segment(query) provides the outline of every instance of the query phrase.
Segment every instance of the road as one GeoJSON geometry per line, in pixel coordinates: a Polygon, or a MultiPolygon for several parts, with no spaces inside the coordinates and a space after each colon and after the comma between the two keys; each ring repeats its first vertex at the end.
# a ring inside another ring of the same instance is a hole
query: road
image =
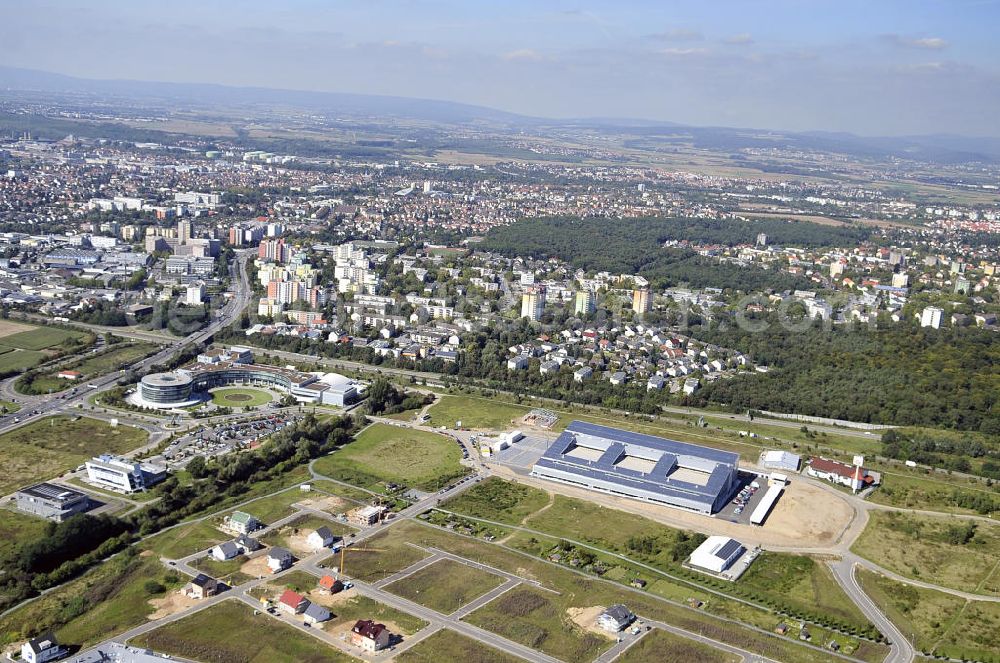
{"type": "Polygon", "coordinates": [[[883,634],[889,642],[890,652],[884,663],[909,663],[914,660],[917,653],[913,645],[886,616],[884,612],[879,608],[863,590],[857,581],[855,574],[857,566],[852,560],[845,557],[838,561],[832,561],[828,563],[838,583],[848,596],[859,608],[862,612],[883,634]]]}

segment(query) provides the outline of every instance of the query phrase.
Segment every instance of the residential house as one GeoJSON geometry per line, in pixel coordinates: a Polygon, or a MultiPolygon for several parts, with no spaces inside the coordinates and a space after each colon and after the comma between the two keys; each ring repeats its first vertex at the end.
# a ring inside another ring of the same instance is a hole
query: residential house
{"type": "Polygon", "coordinates": [[[249,534],[263,526],[261,522],[254,516],[245,512],[239,511],[234,511],[226,520],[226,525],[230,530],[244,535],[249,534]]]}
{"type": "Polygon", "coordinates": [[[272,573],[276,573],[290,567],[294,560],[293,555],[286,549],[278,547],[273,547],[268,551],[267,564],[272,573]]]}
{"type": "Polygon", "coordinates": [[[21,652],[21,659],[27,663],[44,663],[48,661],[56,660],[65,654],[65,649],[59,645],[55,638],[50,632],[42,636],[30,639],[22,645],[21,652]]]}
{"type": "Polygon", "coordinates": [[[813,457],[806,469],[807,475],[834,483],[843,485],[855,491],[862,490],[867,487],[880,483],[880,475],[872,472],[858,465],[851,465],[819,457],[813,457]]]}
{"type": "Polygon", "coordinates": [[[331,594],[337,594],[344,589],[343,583],[329,575],[324,575],[319,581],[319,587],[324,590],[325,590],[331,594]]]}
{"type": "Polygon", "coordinates": [[[248,555],[261,549],[262,547],[258,540],[247,535],[241,535],[236,538],[234,542],[238,547],[242,553],[248,555]]]}
{"type": "Polygon", "coordinates": [[[579,383],[583,382],[591,377],[593,373],[593,369],[588,366],[583,366],[574,372],[574,381],[579,383]]]}
{"type": "Polygon", "coordinates": [[[376,623],[371,620],[358,620],[352,628],[351,637],[352,645],[359,647],[370,652],[375,652],[386,648],[390,644],[391,634],[384,624],[376,623]]]}
{"type": "Polygon", "coordinates": [[[330,547],[336,538],[327,526],[322,526],[309,534],[306,541],[309,546],[315,550],[318,550],[330,547]]]}
{"type": "Polygon", "coordinates": [[[315,603],[309,602],[303,613],[304,622],[311,625],[327,621],[331,618],[331,614],[328,609],[315,603]]]}
{"type": "Polygon", "coordinates": [[[299,594],[287,588],[281,595],[278,600],[278,608],[287,613],[294,615],[300,614],[304,612],[310,603],[309,601],[299,594]]]}
{"type": "Polygon", "coordinates": [[[211,549],[210,553],[213,558],[218,561],[225,561],[233,558],[241,554],[241,550],[234,541],[228,541],[215,546],[211,549]]]}
{"type": "Polygon", "coordinates": [[[616,633],[622,631],[635,620],[635,615],[629,611],[627,607],[621,604],[615,604],[603,611],[597,619],[597,625],[601,628],[609,632],[616,633]]]}
{"type": "Polygon", "coordinates": [[[198,599],[202,599],[217,595],[229,587],[221,582],[204,574],[199,574],[192,579],[184,589],[184,593],[193,598],[198,599]]]}

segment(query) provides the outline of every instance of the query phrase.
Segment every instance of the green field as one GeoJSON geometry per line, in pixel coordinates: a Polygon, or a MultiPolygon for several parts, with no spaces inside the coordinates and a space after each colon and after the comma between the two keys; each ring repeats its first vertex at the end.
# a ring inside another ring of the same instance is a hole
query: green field
{"type": "Polygon", "coordinates": [[[36,601],[26,604],[0,620],[0,644],[22,640],[52,630],[62,644],[87,646],[145,622],[155,608],[148,600],[163,597],[165,592],[150,592],[147,583],[159,583],[167,592],[177,588],[184,582],[177,573],[168,571],[156,558],[121,554],[92,569],[79,578],[60,586],[36,601]]]}
{"type": "Polygon", "coordinates": [[[31,368],[40,364],[48,359],[48,355],[42,352],[26,350],[17,350],[0,354],[0,372],[17,371],[22,371],[31,368]]]}
{"type": "Polygon", "coordinates": [[[172,655],[191,659],[224,663],[316,663],[345,662],[355,660],[336,649],[279,621],[263,612],[254,616],[254,610],[240,601],[228,600],[133,639],[130,643],[172,655]]]}
{"type": "Polygon", "coordinates": [[[225,387],[223,388],[215,389],[211,391],[212,403],[219,406],[236,408],[249,407],[256,407],[267,404],[273,400],[273,396],[265,390],[240,387],[225,387]]]}
{"type": "Polygon", "coordinates": [[[304,515],[275,530],[270,531],[260,540],[266,544],[272,546],[290,547],[289,537],[302,533],[308,534],[320,527],[327,526],[334,535],[342,537],[356,531],[348,525],[313,515],[304,515]]]}
{"type": "Polygon", "coordinates": [[[926,653],[963,660],[996,661],[1000,659],[1000,604],[985,602],[972,602],[946,593],[901,583],[864,569],[858,569],[857,577],[865,592],[880,606],[903,633],[913,638],[918,649],[926,653]]]}
{"type": "Polygon", "coordinates": [[[450,499],[438,506],[442,509],[507,524],[519,525],[529,516],[549,504],[551,496],[543,490],[522,484],[516,484],[497,477],[491,477],[468,489],[458,496],[450,499]]]}
{"type": "Polygon", "coordinates": [[[882,472],[882,483],[878,489],[872,492],[868,499],[873,502],[893,506],[938,511],[946,513],[994,515],[1000,513],[1000,491],[996,485],[988,486],[983,481],[937,474],[929,475],[915,470],[907,471],[897,468],[892,471],[882,472]]]}
{"type": "Polygon", "coordinates": [[[427,622],[417,617],[384,604],[362,595],[356,595],[347,600],[334,604],[330,609],[333,614],[331,620],[324,625],[324,629],[330,631],[336,631],[349,626],[361,619],[371,619],[375,621],[391,622],[397,629],[399,633],[405,636],[412,635],[427,626],[427,622]]]}
{"type": "Polygon", "coordinates": [[[142,548],[151,550],[160,556],[170,559],[179,559],[200,551],[206,550],[231,538],[215,528],[211,520],[204,520],[196,523],[178,526],[156,535],[142,542],[142,548]]]}
{"type": "Polygon", "coordinates": [[[404,578],[386,586],[386,590],[444,614],[450,614],[471,601],[501,585],[505,581],[501,577],[467,565],[447,559],[442,559],[404,578]]]}
{"type": "Polygon", "coordinates": [[[900,575],[967,592],[995,596],[1000,594],[1000,525],[948,516],[922,516],[889,512],[872,512],[867,527],[851,548],[854,552],[900,575]]]}
{"type": "Polygon", "coordinates": [[[10,508],[0,508],[0,559],[4,558],[11,550],[19,544],[32,541],[44,534],[50,525],[49,521],[39,517],[31,516],[15,510],[12,504],[10,508]]]}
{"type": "Polygon", "coordinates": [[[227,583],[231,586],[236,586],[255,579],[249,575],[244,573],[239,569],[248,561],[246,556],[240,555],[232,559],[224,561],[219,561],[206,554],[190,563],[192,567],[212,577],[227,583]]]}
{"type": "Polygon", "coordinates": [[[260,498],[241,506],[237,509],[251,514],[266,525],[293,514],[295,510],[291,505],[301,500],[305,495],[298,490],[293,489],[260,498]]]}
{"type": "MultiPolygon", "coordinates": [[[[797,641],[771,634],[746,630],[739,623],[755,623],[751,615],[764,613],[749,607],[729,614],[738,624],[724,622],[702,610],[695,610],[662,601],[646,593],[634,592],[617,584],[582,575],[508,548],[455,534],[414,521],[400,522],[379,536],[378,548],[396,548],[409,542],[420,546],[437,548],[535,581],[558,593],[540,592],[547,603],[538,606],[541,623],[533,623],[535,599],[526,599],[529,605],[519,606],[516,599],[504,609],[525,614],[512,623],[496,610],[501,601],[524,587],[513,590],[469,615],[465,621],[490,625],[499,634],[510,633],[524,645],[539,639],[547,642],[541,649],[561,652],[553,655],[570,661],[570,655],[587,649],[586,635],[570,621],[568,610],[625,603],[636,613],[648,618],[663,621],[770,658],[791,663],[806,663],[836,660],[831,655],[800,646],[797,641]]],[[[883,646],[864,645],[854,654],[864,660],[881,662],[887,651],[883,646]]],[[[779,615],[770,615],[767,630],[773,628],[780,620],[779,615]]],[[[698,592],[693,590],[681,596],[698,596],[698,592]]],[[[849,639],[837,637],[843,645],[849,639]]],[[[585,654],[580,660],[590,660],[585,654]]]]}
{"type": "Polygon", "coordinates": [[[461,661],[465,663],[523,663],[521,658],[513,656],[447,629],[442,629],[393,659],[398,663],[440,663],[446,661],[461,661]]]}
{"type": "Polygon", "coordinates": [[[10,401],[6,401],[0,400],[0,414],[14,413],[20,410],[22,406],[19,404],[10,401]]]}
{"type": "Polygon", "coordinates": [[[359,434],[354,441],[315,462],[315,472],[349,483],[371,489],[384,482],[393,482],[428,491],[435,491],[469,472],[461,463],[461,448],[450,438],[442,435],[384,424],[372,424],[359,434]]]}
{"type": "Polygon", "coordinates": [[[104,421],[82,417],[59,415],[42,419],[0,435],[0,465],[6,469],[0,480],[0,494],[6,494],[20,487],[57,476],[77,466],[96,455],[103,453],[124,453],[138,448],[148,440],[148,434],[144,430],[122,425],[114,427],[104,421]]]}
{"type": "Polygon", "coordinates": [[[659,663],[663,661],[680,661],[696,663],[741,663],[742,657],[709,646],[662,630],[657,629],[645,635],[622,655],[616,659],[617,663],[659,663]]]}
{"type": "Polygon", "coordinates": [[[81,380],[87,380],[132,364],[152,353],[158,348],[154,344],[138,342],[136,343],[123,343],[112,346],[107,351],[60,366],[58,370],[36,376],[24,392],[37,394],[60,391],[79,384],[81,380]],[[74,370],[83,374],[79,380],[74,381],[58,378],[57,373],[63,370],[74,370]]]}
{"type": "MultiPolygon", "coordinates": [[[[391,535],[391,531],[387,530],[365,540],[364,544],[346,548],[345,557],[345,574],[349,577],[372,583],[376,582],[392,575],[425,558],[428,554],[391,535]]],[[[331,568],[339,567],[341,558],[339,554],[322,561],[321,565],[331,568]]]]}
{"type": "Polygon", "coordinates": [[[460,420],[463,428],[491,430],[503,430],[518,427],[518,420],[530,411],[531,407],[511,404],[495,400],[482,399],[474,397],[445,395],[427,411],[431,418],[429,425],[455,428],[460,420]]]}
{"type": "Polygon", "coordinates": [[[87,333],[61,329],[53,327],[37,327],[30,330],[20,332],[0,338],[0,345],[21,350],[41,350],[59,345],[71,339],[81,341],[87,337],[87,333]]]}

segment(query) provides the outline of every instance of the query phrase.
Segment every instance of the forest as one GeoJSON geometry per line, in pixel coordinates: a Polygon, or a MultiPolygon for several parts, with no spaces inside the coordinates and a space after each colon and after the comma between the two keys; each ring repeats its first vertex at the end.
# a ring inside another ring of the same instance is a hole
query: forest
{"type": "Polygon", "coordinates": [[[826,331],[820,323],[802,332],[788,331],[773,319],[765,331],[752,333],[724,319],[691,331],[698,339],[745,352],[756,364],[770,367],[767,373],[750,373],[711,383],[691,398],[692,404],[722,403],[742,409],[761,409],[866,422],[902,425],[919,425],[1000,434],[1000,346],[993,331],[977,329],[924,329],[911,321],[881,329],[835,327],[826,331]]]}
{"type": "Polygon", "coordinates": [[[665,241],[686,240],[698,244],[738,245],[755,243],[758,233],[767,233],[769,243],[802,246],[820,246],[855,245],[871,236],[871,229],[852,226],[823,226],[811,223],[764,220],[745,222],[729,220],[666,218],[606,219],[557,217],[523,220],[511,225],[492,229],[480,245],[482,249],[497,252],[509,257],[526,256],[542,259],[553,257],[564,260],[583,270],[639,274],[649,279],[655,287],[669,287],[684,283],[694,287],[714,287],[740,291],[807,289],[813,284],[805,279],[790,274],[721,263],[686,249],[662,247],[665,241]]]}

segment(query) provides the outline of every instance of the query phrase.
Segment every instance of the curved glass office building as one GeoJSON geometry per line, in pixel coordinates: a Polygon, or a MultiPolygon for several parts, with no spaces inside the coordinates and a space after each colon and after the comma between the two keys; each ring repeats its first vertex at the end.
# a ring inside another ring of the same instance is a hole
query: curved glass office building
{"type": "Polygon", "coordinates": [[[191,376],[178,372],[148,374],[140,382],[140,393],[142,400],[150,404],[165,406],[178,405],[192,400],[192,388],[193,380],[191,376]]]}

